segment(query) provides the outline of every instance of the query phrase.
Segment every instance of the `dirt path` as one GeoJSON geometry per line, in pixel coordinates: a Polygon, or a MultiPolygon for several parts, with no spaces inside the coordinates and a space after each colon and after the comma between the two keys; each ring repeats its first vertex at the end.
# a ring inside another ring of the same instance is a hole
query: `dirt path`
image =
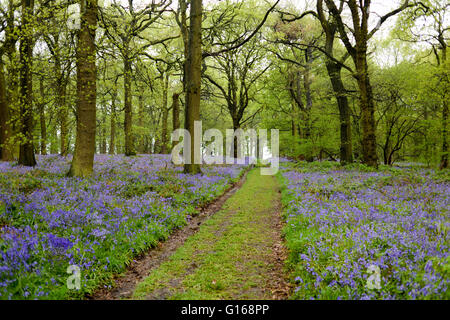
{"type": "MultiPolygon", "coordinates": [[[[261,176],[257,168],[249,173],[243,186],[224,202],[222,209],[206,220],[195,234],[191,236],[173,253],[163,254],[166,261],[151,270],[146,278],[136,286],[132,298],[137,299],[285,299],[289,296],[290,289],[284,269],[284,262],[286,255],[281,236],[282,220],[280,216],[281,209],[279,188],[276,179],[271,176],[261,176]]],[[[117,297],[128,297],[130,293],[125,294],[117,297]]]]}
{"type": "Polygon", "coordinates": [[[183,245],[187,238],[195,234],[199,229],[201,224],[212,215],[219,211],[225,202],[242,187],[246,179],[247,173],[242,178],[220,197],[201,211],[200,214],[191,219],[187,226],[174,232],[165,242],[161,242],[156,248],[153,248],[144,254],[134,259],[124,274],[118,276],[114,279],[115,285],[113,289],[100,289],[90,296],[87,297],[88,299],[105,300],[126,299],[131,297],[136,286],[140,282],[153,270],[157,268],[173,254],[179,247],[183,245]]]}

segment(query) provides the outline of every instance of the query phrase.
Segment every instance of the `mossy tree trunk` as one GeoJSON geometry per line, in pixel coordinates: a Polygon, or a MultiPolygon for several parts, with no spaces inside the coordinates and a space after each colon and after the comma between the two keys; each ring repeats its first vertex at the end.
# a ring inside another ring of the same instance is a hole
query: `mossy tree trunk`
{"type": "Polygon", "coordinates": [[[186,99],[185,122],[185,129],[191,134],[191,162],[184,165],[184,173],[195,174],[201,173],[200,164],[195,162],[200,161],[194,156],[202,150],[195,150],[197,147],[194,142],[196,138],[194,131],[194,122],[200,120],[201,83],[202,51],[202,0],[191,0],[190,23],[188,53],[186,73],[186,99]]]}
{"type": "Polygon", "coordinates": [[[351,127],[351,113],[345,87],[343,82],[341,73],[344,63],[348,56],[348,53],[343,55],[340,59],[335,59],[335,53],[334,46],[338,26],[335,19],[325,16],[323,8],[323,0],[319,0],[317,3],[317,16],[322,26],[325,36],[325,44],[324,48],[326,55],[326,66],[329,78],[338,104],[340,124],[340,160],[343,165],[348,164],[353,162],[352,134],[351,127]]]}
{"type": "Polygon", "coordinates": [[[40,151],[41,155],[46,155],[47,153],[47,128],[45,116],[45,99],[44,80],[42,76],[39,83],[40,85],[40,97],[39,110],[40,132],[41,137],[40,138],[40,151]]]}
{"type": "Polygon", "coordinates": [[[19,73],[20,77],[20,110],[21,117],[20,134],[21,132],[20,142],[19,159],[18,163],[25,166],[35,166],[36,164],[33,141],[33,117],[32,74],[33,44],[34,46],[33,35],[33,20],[34,0],[22,0],[22,20],[21,29],[22,35],[20,43],[20,69],[19,73]]]}
{"type": "Polygon", "coordinates": [[[168,123],[169,109],[167,105],[168,103],[168,90],[169,78],[170,76],[168,72],[166,72],[162,79],[163,90],[162,105],[162,126],[161,147],[161,153],[163,154],[167,154],[168,152],[168,123]]]}
{"type": "Polygon", "coordinates": [[[442,34],[440,34],[440,41],[442,53],[441,65],[442,64],[444,82],[447,84],[444,88],[442,103],[443,103],[442,108],[442,153],[441,158],[440,169],[444,169],[449,168],[449,154],[448,129],[449,107],[448,108],[449,88],[448,84],[449,74],[447,58],[447,43],[444,38],[442,34]]]}
{"type": "Polygon", "coordinates": [[[125,55],[123,59],[124,69],[124,109],[125,115],[124,119],[125,141],[125,156],[132,156],[136,155],[133,138],[132,121],[132,69],[131,60],[125,55]]]}
{"type": "Polygon", "coordinates": [[[108,153],[111,155],[115,155],[115,148],[116,128],[116,93],[114,93],[112,97],[111,105],[110,122],[110,140],[108,153]]]}
{"type": "Polygon", "coordinates": [[[11,136],[11,132],[9,112],[6,90],[6,84],[4,70],[3,61],[0,55],[0,161],[13,161],[13,155],[10,149],[9,140],[11,136]]]}
{"type": "Polygon", "coordinates": [[[68,174],[69,176],[86,177],[92,175],[95,150],[96,120],[96,76],[97,72],[96,65],[96,55],[95,36],[97,24],[97,10],[98,12],[97,0],[81,0],[81,28],[79,32],[77,48],[77,121],[75,151],[72,163],[68,174]]]}

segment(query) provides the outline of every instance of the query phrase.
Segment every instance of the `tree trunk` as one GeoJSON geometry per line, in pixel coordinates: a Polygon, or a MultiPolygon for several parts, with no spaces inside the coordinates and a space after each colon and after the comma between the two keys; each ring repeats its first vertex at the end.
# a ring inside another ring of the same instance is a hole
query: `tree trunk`
{"type": "Polygon", "coordinates": [[[79,34],[77,48],[77,124],[75,150],[73,159],[68,176],[87,177],[92,175],[95,150],[96,122],[96,77],[97,73],[96,64],[96,55],[95,36],[97,24],[97,0],[81,1],[81,27],[79,34]]]}
{"type": "Polygon", "coordinates": [[[173,101],[172,108],[172,114],[173,126],[173,130],[179,129],[180,127],[180,111],[179,98],[180,94],[178,93],[174,93],[172,97],[173,101]]]}
{"type": "Polygon", "coordinates": [[[186,100],[185,123],[185,129],[191,134],[191,162],[184,165],[184,173],[195,174],[201,173],[200,164],[195,162],[200,162],[201,158],[201,153],[200,146],[195,146],[194,122],[200,120],[201,83],[202,53],[202,0],[191,0],[191,6],[189,39],[186,81],[186,100]]]}
{"type": "Polygon", "coordinates": [[[145,152],[145,135],[143,130],[144,126],[144,97],[142,93],[138,95],[138,114],[137,125],[139,129],[139,134],[137,134],[137,147],[138,153],[144,154],[145,152]]]}
{"type": "Polygon", "coordinates": [[[58,95],[57,99],[60,110],[59,109],[60,121],[60,155],[65,157],[68,153],[68,111],[66,105],[66,87],[65,83],[60,83],[58,87],[58,95]]]}
{"type": "Polygon", "coordinates": [[[106,132],[106,108],[102,108],[101,130],[101,146],[100,153],[102,154],[106,154],[107,152],[106,132]]]}
{"type": "Polygon", "coordinates": [[[44,81],[43,77],[41,77],[40,82],[40,95],[41,99],[39,108],[40,130],[41,135],[40,144],[40,151],[41,155],[46,155],[47,153],[47,129],[45,115],[45,100],[44,81]]]}
{"type": "Polygon", "coordinates": [[[10,121],[8,104],[6,90],[6,84],[3,63],[1,55],[0,58],[0,161],[13,161],[13,155],[10,149],[9,140],[11,136],[11,129],[9,121],[10,121]]]}
{"type": "Polygon", "coordinates": [[[340,125],[340,160],[342,165],[348,164],[353,162],[352,140],[351,125],[351,114],[348,101],[342,79],[341,74],[341,67],[337,64],[328,59],[326,64],[328,73],[337,102],[339,111],[340,125]]]}
{"type": "Polygon", "coordinates": [[[358,83],[360,94],[360,103],[362,114],[361,122],[362,130],[362,143],[363,163],[376,168],[378,167],[378,163],[376,147],[376,127],[374,115],[375,107],[372,92],[372,90],[366,70],[366,73],[361,75],[361,77],[358,77],[358,83]]]}
{"type": "MultiPolygon", "coordinates": [[[[448,90],[448,80],[447,83],[447,87],[444,88],[443,100],[442,113],[442,151],[440,169],[444,169],[449,168],[449,154],[448,129],[448,119],[449,115],[448,98],[449,97],[448,90]]],[[[445,76],[445,80],[449,78],[448,73],[449,73],[447,61],[447,47],[444,39],[441,38],[442,50],[442,63],[443,71],[445,76]]]]}
{"type": "Polygon", "coordinates": [[[299,118],[296,102],[294,101],[292,101],[292,105],[291,124],[291,131],[292,137],[297,138],[299,133],[298,128],[298,116],[299,118]]]}
{"type": "Polygon", "coordinates": [[[7,112],[5,116],[7,120],[5,128],[7,131],[4,139],[9,142],[6,146],[5,152],[0,159],[11,161],[17,158],[19,149],[15,139],[19,128],[20,130],[20,112],[19,108],[20,103],[19,94],[19,65],[20,65],[16,48],[19,37],[18,26],[15,25],[15,13],[17,12],[13,0],[8,0],[8,13],[6,19],[6,25],[4,37],[4,43],[3,48],[5,53],[9,60],[7,72],[8,76],[5,80],[6,99],[7,112]]]}
{"type": "Polygon", "coordinates": [[[55,85],[56,89],[56,101],[57,103],[60,128],[60,155],[65,157],[68,153],[68,110],[66,104],[66,98],[67,82],[64,75],[64,71],[61,66],[60,58],[56,53],[54,56],[55,62],[54,71],[57,76],[55,85]]]}
{"type": "MultiPolygon", "coordinates": [[[[232,144],[230,147],[231,150],[230,151],[232,150],[235,163],[237,163],[238,153],[238,147],[242,147],[243,146],[238,146],[238,137],[236,136],[234,136],[232,144]]],[[[242,119],[238,119],[235,117],[232,118],[233,124],[233,130],[235,134],[236,132],[236,131],[240,129],[240,120],[242,119]]]]}
{"type": "Polygon", "coordinates": [[[22,38],[20,42],[20,93],[21,123],[21,139],[20,144],[19,159],[18,164],[26,166],[35,166],[36,164],[33,141],[33,109],[32,86],[32,70],[33,48],[33,25],[32,20],[34,8],[34,0],[22,0],[22,27],[21,25],[22,38]]]}
{"type": "Polygon", "coordinates": [[[125,156],[135,156],[136,154],[134,148],[132,126],[132,97],[131,92],[132,94],[131,74],[132,70],[131,69],[131,61],[126,56],[123,61],[124,65],[124,94],[125,104],[124,108],[125,114],[124,120],[125,138],[125,156]]]}
{"type": "MultiPolygon", "coordinates": [[[[355,76],[357,81],[360,95],[361,120],[362,134],[362,145],[363,163],[376,168],[378,167],[378,161],[376,145],[376,124],[374,115],[375,111],[375,106],[374,99],[368,73],[367,54],[367,48],[368,42],[372,34],[369,34],[370,1],[359,1],[353,0],[345,1],[349,9],[353,24],[351,31],[355,44],[353,45],[347,34],[349,28],[344,25],[342,17],[342,9],[340,12],[333,0],[325,0],[336,27],[339,31],[341,40],[345,46],[348,53],[352,57],[356,70],[355,76]]],[[[323,1],[319,1],[318,9],[323,1]]],[[[393,10],[390,14],[397,14],[393,10]]],[[[324,19],[322,14],[321,22],[324,19]]],[[[407,7],[403,7],[401,11],[407,7]]]]}
{"type": "MultiPolygon", "coordinates": [[[[172,127],[173,131],[174,131],[180,128],[180,111],[179,98],[180,94],[178,93],[173,93],[172,100],[172,127]]],[[[178,143],[174,141],[172,145],[172,148],[178,143]]]]}
{"type": "Polygon", "coordinates": [[[450,168],[449,167],[449,153],[448,132],[448,119],[449,113],[448,102],[445,98],[443,102],[442,121],[442,137],[443,141],[442,146],[442,151],[440,169],[450,168]]]}
{"type": "Polygon", "coordinates": [[[383,157],[384,163],[385,165],[389,165],[389,159],[391,152],[390,144],[389,140],[387,140],[383,149],[383,157]]]}
{"type": "Polygon", "coordinates": [[[114,95],[112,99],[111,105],[110,124],[110,135],[109,154],[114,156],[115,152],[115,146],[116,126],[116,108],[115,104],[116,100],[116,95],[114,95]]]}
{"type": "Polygon", "coordinates": [[[356,52],[354,58],[356,69],[356,75],[360,96],[361,119],[362,135],[362,149],[363,163],[376,168],[378,167],[378,161],[376,145],[376,124],[374,115],[375,111],[375,107],[372,89],[369,78],[367,60],[367,42],[360,38],[356,45],[356,52]]]}
{"type": "Polygon", "coordinates": [[[168,118],[169,110],[167,106],[168,86],[169,79],[169,75],[166,71],[166,75],[163,79],[163,88],[162,115],[162,126],[161,147],[161,153],[163,154],[167,154],[168,152],[168,118]]]}

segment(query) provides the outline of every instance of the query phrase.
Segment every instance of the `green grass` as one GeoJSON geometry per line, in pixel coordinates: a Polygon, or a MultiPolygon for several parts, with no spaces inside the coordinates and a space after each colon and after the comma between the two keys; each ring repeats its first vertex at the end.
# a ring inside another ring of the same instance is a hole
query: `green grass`
{"type": "Polygon", "coordinates": [[[273,217],[274,207],[279,200],[278,186],[276,180],[270,176],[261,176],[258,169],[253,169],[248,175],[243,187],[227,200],[222,209],[205,222],[197,233],[191,237],[164,263],[137,286],[133,299],[155,298],[164,299],[270,299],[262,292],[267,280],[264,276],[269,267],[268,263],[274,238],[270,227],[273,217]]]}

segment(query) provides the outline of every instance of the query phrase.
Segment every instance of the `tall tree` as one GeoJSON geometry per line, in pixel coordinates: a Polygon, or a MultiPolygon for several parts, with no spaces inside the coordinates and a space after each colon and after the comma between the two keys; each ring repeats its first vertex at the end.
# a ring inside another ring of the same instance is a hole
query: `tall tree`
{"type": "Polygon", "coordinates": [[[202,0],[192,0],[191,3],[189,36],[186,72],[186,96],[185,119],[185,128],[190,134],[191,141],[190,152],[190,163],[184,163],[184,173],[194,174],[201,173],[200,164],[197,163],[200,159],[194,155],[200,154],[200,150],[196,150],[196,147],[200,148],[200,146],[196,146],[194,142],[196,138],[194,130],[194,122],[200,120],[201,81],[202,60],[202,0]]]}
{"type": "Polygon", "coordinates": [[[117,92],[116,87],[114,84],[113,93],[111,94],[110,125],[110,140],[108,153],[111,155],[114,155],[116,146],[115,147],[116,131],[116,108],[117,92]]]}
{"type": "MultiPolygon", "coordinates": [[[[326,62],[326,67],[338,105],[340,121],[340,160],[342,164],[353,163],[352,139],[351,122],[351,113],[347,96],[347,92],[342,79],[342,70],[344,63],[348,56],[348,53],[338,58],[336,58],[335,42],[337,30],[336,20],[331,17],[326,18],[323,7],[323,0],[317,0],[317,16],[325,34],[325,43],[324,47],[326,62]]],[[[338,10],[342,10],[342,5],[338,10]]]]}
{"type": "Polygon", "coordinates": [[[22,0],[22,20],[21,29],[20,52],[20,92],[21,128],[19,159],[18,163],[25,166],[35,166],[36,164],[33,141],[33,122],[32,71],[33,49],[34,44],[33,33],[33,22],[34,0],[22,0]]]}
{"type": "Polygon", "coordinates": [[[7,161],[12,161],[14,158],[15,148],[13,147],[14,129],[15,118],[12,115],[18,111],[12,106],[17,105],[18,95],[18,64],[16,58],[16,44],[19,38],[19,27],[15,24],[16,10],[21,4],[19,1],[8,0],[6,7],[0,7],[1,18],[0,23],[0,32],[4,32],[3,38],[0,42],[0,160],[7,161]],[[9,64],[7,65],[4,58],[8,58],[9,64]]]}
{"type": "Polygon", "coordinates": [[[97,19],[98,7],[97,0],[80,0],[81,18],[80,28],[78,37],[76,63],[77,63],[77,121],[75,150],[68,176],[86,177],[92,175],[95,150],[96,118],[96,77],[97,73],[96,64],[96,56],[95,37],[97,25],[97,19]]]}
{"type": "Polygon", "coordinates": [[[11,151],[9,147],[9,141],[11,134],[9,111],[6,90],[6,83],[4,71],[4,65],[0,54],[0,160],[5,161],[9,161],[13,160],[13,156],[11,151]]]}
{"type": "MultiPolygon", "coordinates": [[[[175,130],[180,128],[180,100],[179,102],[180,93],[173,93],[172,98],[172,129],[175,130]]],[[[175,140],[173,143],[173,146],[177,145],[176,144],[175,140]]]]}
{"type": "Polygon", "coordinates": [[[375,112],[375,105],[372,87],[370,81],[368,62],[368,42],[386,20],[407,8],[410,5],[408,0],[404,1],[402,5],[398,8],[381,17],[376,26],[371,30],[369,30],[369,24],[371,0],[358,1],[356,0],[340,1],[338,8],[333,0],[325,0],[328,9],[334,20],[341,39],[348,53],[353,60],[356,69],[354,73],[359,89],[360,106],[362,113],[361,123],[362,129],[362,144],[363,162],[370,166],[377,167],[378,163],[376,137],[375,112]],[[349,10],[352,24],[350,28],[344,21],[344,9],[345,4],[349,10]]]}

